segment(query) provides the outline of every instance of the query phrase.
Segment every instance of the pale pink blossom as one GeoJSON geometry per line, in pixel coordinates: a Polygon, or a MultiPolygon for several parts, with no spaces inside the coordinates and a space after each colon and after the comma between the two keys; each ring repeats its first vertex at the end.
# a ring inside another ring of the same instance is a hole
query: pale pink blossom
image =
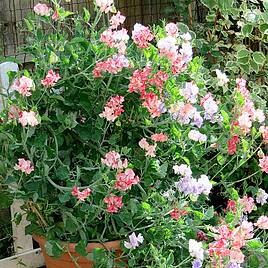
{"type": "Polygon", "coordinates": [[[193,50],[190,42],[184,42],[183,44],[182,42],[181,49],[179,51],[182,56],[184,61],[186,62],[184,63],[187,63],[191,61],[193,56],[193,50]]]}
{"type": "Polygon", "coordinates": [[[31,90],[35,89],[34,88],[34,85],[33,80],[25,76],[22,76],[20,79],[16,80],[13,86],[14,90],[18,91],[22,96],[30,96],[32,95],[31,90]]]}
{"type": "Polygon", "coordinates": [[[33,127],[39,124],[39,121],[38,121],[36,113],[32,111],[29,112],[23,111],[19,113],[19,121],[24,128],[27,125],[29,125],[33,127]]]}
{"type": "Polygon", "coordinates": [[[247,213],[251,213],[254,208],[255,204],[254,203],[254,199],[252,197],[244,196],[241,200],[241,197],[238,201],[242,206],[243,212],[247,213]]]}
{"type": "Polygon", "coordinates": [[[125,241],[124,242],[124,246],[128,249],[136,249],[139,245],[143,243],[144,239],[142,235],[140,234],[139,233],[137,237],[134,231],[129,237],[129,242],[125,241]]]}
{"type": "Polygon", "coordinates": [[[26,160],[23,158],[19,158],[18,160],[18,164],[16,164],[14,168],[15,170],[19,170],[24,173],[28,175],[32,172],[34,171],[34,166],[32,164],[30,160],[26,160]]]}
{"type": "Polygon", "coordinates": [[[44,16],[50,16],[51,11],[51,7],[50,9],[46,4],[44,4],[39,3],[34,6],[34,11],[37,15],[44,16]]]}
{"type": "Polygon", "coordinates": [[[230,260],[233,262],[239,263],[243,263],[245,259],[245,256],[240,249],[236,249],[238,250],[230,250],[230,260]]]}
{"type": "Polygon", "coordinates": [[[268,144],[268,126],[261,126],[259,129],[259,130],[262,135],[262,136],[264,143],[268,144]]]}
{"type": "Polygon", "coordinates": [[[257,221],[254,225],[261,229],[268,229],[268,217],[263,215],[259,217],[257,221]]]}
{"type": "Polygon", "coordinates": [[[248,112],[243,112],[242,115],[239,116],[238,121],[240,129],[244,135],[245,134],[246,134],[250,132],[250,127],[251,129],[252,123],[251,118],[248,112]]]}
{"type": "Polygon", "coordinates": [[[268,193],[264,192],[266,191],[260,188],[259,189],[256,195],[256,202],[261,204],[262,205],[266,204],[267,202],[268,197],[268,193]]]}
{"type": "Polygon", "coordinates": [[[123,197],[116,196],[110,195],[112,196],[109,196],[105,198],[104,199],[104,203],[108,204],[107,205],[107,212],[112,213],[116,213],[123,207],[122,198],[123,197]]]}
{"type": "Polygon", "coordinates": [[[177,58],[178,54],[178,49],[177,42],[176,38],[172,37],[173,36],[169,36],[164,38],[163,38],[158,41],[157,46],[159,50],[160,56],[164,56],[168,58],[171,62],[175,62],[177,58]]]}
{"type": "Polygon", "coordinates": [[[126,18],[125,16],[121,15],[120,11],[118,11],[117,14],[112,16],[110,20],[110,27],[111,29],[115,29],[121,25],[122,24],[123,24],[126,18]]]}
{"type": "Polygon", "coordinates": [[[145,153],[146,156],[155,157],[156,144],[152,145],[149,144],[145,138],[143,138],[143,139],[139,141],[139,146],[146,151],[146,155],[145,153]]]}
{"type": "Polygon", "coordinates": [[[77,186],[74,186],[72,191],[72,195],[77,197],[77,199],[81,201],[85,201],[88,197],[89,196],[90,196],[92,191],[90,190],[92,189],[87,188],[82,191],[81,192],[77,186]]]}
{"type": "Polygon", "coordinates": [[[114,151],[109,151],[111,152],[106,153],[104,158],[101,159],[102,164],[103,164],[113,169],[121,169],[126,168],[128,164],[128,160],[126,159],[125,158],[122,162],[120,154],[114,151]]]}
{"type": "Polygon", "coordinates": [[[138,184],[140,180],[138,176],[137,177],[132,169],[127,169],[123,172],[121,172],[117,174],[116,178],[116,182],[114,187],[119,190],[121,191],[125,191],[129,189],[131,189],[132,185],[134,185],[138,184]]]}
{"type": "Polygon", "coordinates": [[[96,0],[96,4],[99,8],[100,7],[101,12],[103,12],[107,13],[112,11],[114,3],[114,0],[96,0]]]}
{"type": "Polygon", "coordinates": [[[264,156],[263,158],[259,159],[259,166],[263,172],[268,173],[268,156],[264,156]]]}
{"type": "Polygon", "coordinates": [[[166,134],[162,133],[156,133],[158,134],[153,134],[151,137],[152,140],[156,142],[164,142],[168,140],[168,136],[166,134]]]}
{"type": "Polygon", "coordinates": [[[135,44],[140,48],[146,48],[149,46],[149,42],[153,40],[154,38],[154,37],[149,28],[150,27],[146,27],[138,23],[137,22],[134,26],[134,30],[132,32],[132,38],[135,44]]]}
{"type": "Polygon", "coordinates": [[[167,33],[167,35],[171,36],[176,37],[178,36],[179,30],[177,26],[177,24],[173,23],[168,23],[165,27],[165,29],[167,33]]]}
{"type": "Polygon", "coordinates": [[[46,87],[51,87],[55,85],[61,78],[59,74],[54,72],[52,69],[50,70],[49,70],[45,78],[46,79],[41,80],[41,84],[46,87]]]}

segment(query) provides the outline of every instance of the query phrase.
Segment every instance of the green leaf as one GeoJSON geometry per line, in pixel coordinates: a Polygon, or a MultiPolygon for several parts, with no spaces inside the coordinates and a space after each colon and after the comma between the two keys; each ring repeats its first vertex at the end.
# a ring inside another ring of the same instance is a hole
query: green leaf
{"type": "Polygon", "coordinates": [[[10,193],[6,191],[2,191],[4,190],[0,191],[0,197],[1,195],[0,202],[0,209],[2,209],[9,208],[13,201],[13,199],[10,193]]]}
{"type": "Polygon", "coordinates": [[[91,16],[89,11],[85,8],[83,8],[84,14],[84,20],[85,22],[89,22],[91,16]]]}
{"type": "Polygon", "coordinates": [[[242,34],[246,37],[247,37],[252,33],[253,29],[253,25],[249,24],[245,24],[244,26],[243,24],[242,30],[241,28],[242,34]]]}
{"type": "Polygon", "coordinates": [[[263,0],[263,4],[266,10],[268,11],[268,0],[263,0]]]}
{"type": "Polygon", "coordinates": [[[210,9],[212,9],[218,6],[217,3],[217,1],[215,0],[201,0],[202,3],[210,9]]]}
{"type": "Polygon", "coordinates": [[[151,212],[152,209],[150,204],[146,202],[142,202],[141,204],[143,209],[149,211],[147,212],[151,212]]]}
{"type": "Polygon", "coordinates": [[[251,257],[250,255],[248,262],[249,266],[247,267],[252,268],[259,268],[260,266],[260,262],[258,257],[253,255],[251,257]]]}
{"type": "Polygon", "coordinates": [[[82,256],[84,256],[84,257],[88,255],[86,254],[88,254],[86,250],[87,244],[87,242],[83,240],[81,240],[76,244],[75,249],[75,251],[82,256]]]}
{"type": "Polygon", "coordinates": [[[229,126],[230,126],[229,116],[228,113],[223,110],[220,111],[223,118],[223,123],[226,127],[229,126]]]}
{"type": "Polygon", "coordinates": [[[212,206],[210,207],[209,207],[205,213],[204,218],[204,220],[211,220],[209,219],[213,218],[214,214],[214,207],[212,206]]]}
{"type": "Polygon", "coordinates": [[[222,154],[220,154],[217,156],[217,160],[220,165],[225,165],[223,164],[227,161],[226,160],[222,154]]]}
{"type": "Polygon", "coordinates": [[[60,244],[60,243],[54,240],[48,240],[45,245],[46,253],[50,256],[58,258],[59,257],[64,253],[64,249],[63,248],[60,244]]]}
{"type": "Polygon", "coordinates": [[[58,168],[56,172],[56,178],[60,180],[63,180],[68,179],[70,174],[69,173],[69,167],[67,166],[62,166],[58,168]]]}
{"type": "Polygon", "coordinates": [[[250,249],[259,249],[264,247],[263,243],[257,238],[253,239],[247,241],[247,247],[250,249]]]}
{"type": "Polygon", "coordinates": [[[259,65],[263,65],[265,63],[266,59],[265,55],[261,52],[254,51],[252,56],[254,61],[259,65]]]}
{"type": "Polygon", "coordinates": [[[160,178],[165,178],[167,174],[168,164],[169,163],[165,163],[161,165],[159,169],[159,174],[160,178]]]}
{"type": "Polygon", "coordinates": [[[241,58],[248,57],[250,53],[249,50],[245,49],[242,49],[238,51],[237,54],[237,58],[241,58]]]}

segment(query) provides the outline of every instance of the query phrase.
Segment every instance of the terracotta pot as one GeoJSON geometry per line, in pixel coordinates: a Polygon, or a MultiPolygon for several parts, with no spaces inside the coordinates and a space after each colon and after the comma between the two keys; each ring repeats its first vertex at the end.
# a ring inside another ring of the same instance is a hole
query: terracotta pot
{"type": "MultiPolygon", "coordinates": [[[[46,254],[45,243],[46,243],[46,239],[42,237],[38,236],[33,236],[34,240],[38,242],[39,244],[45,260],[46,268],[77,268],[77,267],[68,253],[64,253],[60,258],[53,258],[46,254]]],[[[96,248],[103,248],[107,250],[115,250],[115,253],[118,258],[122,253],[122,251],[120,247],[120,242],[118,239],[117,241],[113,241],[104,243],[103,244],[99,243],[89,243],[86,249],[88,253],[90,253],[96,248]]],[[[91,260],[79,255],[79,254],[75,252],[75,248],[76,244],[74,243],[69,243],[68,245],[69,247],[69,251],[71,254],[76,260],[80,268],[90,268],[94,266],[94,262],[91,260]]]]}

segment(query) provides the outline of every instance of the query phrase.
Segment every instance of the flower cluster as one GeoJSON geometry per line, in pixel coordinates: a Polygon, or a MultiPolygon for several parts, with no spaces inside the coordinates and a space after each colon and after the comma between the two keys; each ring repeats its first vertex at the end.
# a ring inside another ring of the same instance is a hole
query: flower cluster
{"type": "Polygon", "coordinates": [[[32,172],[34,171],[34,167],[31,162],[30,160],[26,160],[23,158],[19,158],[18,160],[18,164],[16,164],[14,168],[15,170],[19,170],[24,173],[28,175],[32,172]]]}
{"type": "Polygon", "coordinates": [[[46,87],[52,87],[56,85],[56,84],[61,78],[59,74],[54,72],[53,70],[49,70],[45,78],[41,82],[42,85],[46,87]]]}
{"type": "Polygon", "coordinates": [[[114,0],[96,0],[96,4],[99,8],[100,7],[101,12],[103,12],[108,13],[112,11],[114,3],[114,0]]]}
{"type": "Polygon", "coordinates": [[[25,76],[22,76],[20,79],[16,80],[14,84],[13,85],[13,89],[19,92],[22,96],[26,96],[27,97],[32,95],[31,91],[34,89],[34,84],[32,79],[25,76]]]}
{"type": "Polygon", "coordinates": [[[154,37],[149,28],[142,25],[138,23],[137,22],[134,26],[134,30],[132,32],[132,38],[135,44],[140,48],[146,48],[149,46],[149,42],[153,40],[154,38],[154,37]]]}
{"type": "Polygon", "coordinates": [[[122,103],[124,102],[124,97],[118,95],[114,97],[111,97],[109,101],[106,104],[104,108],[104,111],[100,114],[99,115],[100,117],[105,118],[109,121],[114,122],[121,114],[124,111],[122,103]]]}
{"type": "Polygon", "coordinates": [[[38,121],[36,113],[33,111],[28,111],[30,112],[24,111],[23,111],[19,113],[19,120],[18,118],[19,124],[20,122],[23,127],[24,127],[28,125],[31,125],[29,126],[33,127],[39,124],[39,121],[38,121]]]}
{"type": "Polygon", "coordinates": [[[101,160],[102,164],[103,164],[113,169],[120,169],[127,168],[128,164],[128,160],[126,159],[125,158],[122,162],[120,154],[114,151],[109,151],[111,152],[106,153],[105,158],[102,158],[101,160]]]}
{"type": "Polygon", "coordinates": [[[74,186],[72,191],[72,195],[76,197],[77,197],[77,199],[81,201],[85,201],[91,194],[92,190],[91,192],[91,189],[87,188],[82,191],[81,192],[77,186],[74,186]]]}
{"type": "Polygon", "coordinates": [[[34,10],[35,13],[40,16],[50,16],[51,12],[51,8],[50,8],[45,4],[44,4],[39,3],[35,5],[33,10],[34,10]]]}
{"type": "Polygon", "coordinates": [[[183,164],[179,166],[177,165],[176,164],[173,168],[175,174],[178,174],[182,176],[181,180],[179,182],[175,182],[175,188],[186,195],[192,195],[196,197],[197,197],[201,194],[203,194],[208,195],[210,192],[212,188],[212,184],[211,183],[206,175],[201,175],[199,179],[194,179],[192,176],[192,172],[189,166],[183,164]]]}
{"type": "Polygon", "coordinates": [[[107,211],[110,213],[116,213],[123,207],[122,198],[123,197],[115,196],[112,195],[104,198],[104,203],[108,204],[107,205],[107,211]]]}
{"type": "Polygon", "coordinates": [[[152,145],[151,145],[147,142],[146,138],[142,138],[139,142],[139,146],[146,151],[146,154],[145,155],[150,157],[154,157],[156,156],[155,154],[156,146],[157,146],[156,144],[152,145]]]}
{"type": "Polygon", "coordinates": [[[116,182],[114,187],[119,190],[121,191],[125,191],[129,189],[131,189],[132,185],[134,185],[138,184],[140,180],[138,176],[137,177],[132,169],[127,169],[123,172],[121,172],[117,174],[116,178],[116,182]]]}
{"type": "Polygon", "coordinates": [[[97,62],[94,68],[93,73],[94,77],[97,78],[102,77],[103,72],[107,72],[111,74],[116,74],[122,71],[123,68],[129,68],[130,66],[128,59],[123,55],[113,55],[113,57],[106,59],[108,60],[97,62]]]}

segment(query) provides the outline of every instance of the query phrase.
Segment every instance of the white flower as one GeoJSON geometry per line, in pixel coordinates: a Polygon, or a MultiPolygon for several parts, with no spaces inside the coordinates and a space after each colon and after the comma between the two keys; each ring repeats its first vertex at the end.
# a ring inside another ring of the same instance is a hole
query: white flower
{"type": "Polygon", "coordinates": [[[175,165],[174,164],[173,169],[175,174],[179,174],[183,176],[184,177],[191,177],[192,173],[191,168],[188,166],[184,164],[179,165],[181,166],[175,165]]]}
{"type": "Polygon", "coordinates": [[[206,142],[207,141],[207,137],[206,135],[201,133],[197,130],[191,130],[188,134],[188,138],[194,141],[202,142],[206,142]]]}
{"type": "Polygon", "coordinates": [[[225,73],[224,74],[221,70],[217,69],[216,70],[215,69],[218,81],[219,86],[222,86],[228,83],[229,81],[229,80],[225,73]]]}
{"type": "Polygon", "coordinates": [[[185,41],[190,41],[192,38],[190,33],[188,32],[179,36],[185,41]]]}
{"type": "Polygon", "coordinates": [[[200,175],[202,176],[198,179],[198,183],[200,186],[201,189],[202,187],[202,193],[206,195],[210,195],[209,194],[212,188],[212,184],[211,183],[206,175],[200,175]]]}
{"type": "Polygon", "coordinates": [[[268,195],[264,190],[260,188],[257,193],[256,200],[256,202],[261,204],[262,205],[266,204],[267,203],[268,195]]]}
{"type": "Polygon", "coordinates": [[[264,110],[258,109],[254,111],[253,120],[255,121],[259,121],[257,122],[261,123],[265,121],[265,115],[263,111],[264,110]]]}
{"type": "Polygon", "coordinates": [[[196,240],[192,239],[190,239],[189,242],[189,252],[191,256],[197,259],[202,260],[204,259],[204,249],[202,247],[202,242],[197,242],[196,240]]]}

